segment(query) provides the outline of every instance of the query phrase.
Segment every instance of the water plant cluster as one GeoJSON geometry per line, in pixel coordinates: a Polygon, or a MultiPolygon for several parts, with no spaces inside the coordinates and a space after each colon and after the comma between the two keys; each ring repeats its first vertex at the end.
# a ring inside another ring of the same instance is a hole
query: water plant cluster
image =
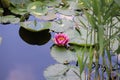
{"type": "Polygon", "coordinates": [[[54,60],[56,60],[57,64],[52,65],[45,69],[44,74],[46,80],[119,80],[120,78],[120,54],[119,56],[120,50],[120,1],[118,0],[43,0],[1,0],[0,3],[0,23],[3,24],[18,24],[20,25],[20,29],[19,33],[22,39],[26,42],[33,45],[42,45],[46,43],[50,40],[52,40],[53,44],[50,48],[50,53],[54,60]]]}

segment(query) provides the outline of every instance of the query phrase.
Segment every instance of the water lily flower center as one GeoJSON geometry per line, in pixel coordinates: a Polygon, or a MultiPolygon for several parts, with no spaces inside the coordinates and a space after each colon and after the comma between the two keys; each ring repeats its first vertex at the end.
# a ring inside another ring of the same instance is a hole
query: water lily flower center
{"type": "Polygon", "coordinates": [[[62,36],[61,35],[58,39],[61,41],[65,40],[66,39],[62,36]]]}

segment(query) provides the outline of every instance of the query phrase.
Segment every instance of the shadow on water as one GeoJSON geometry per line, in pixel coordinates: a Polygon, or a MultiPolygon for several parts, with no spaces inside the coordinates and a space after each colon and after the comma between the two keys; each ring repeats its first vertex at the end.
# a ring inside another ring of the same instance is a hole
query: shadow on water
{"type": "Polygon", "coordinates": [[[22,39],[26,42],[30,44],[37,45],[43,45],[48,42],[51,38],[51,33],[50,35],[49,30],[45,30],[34,32],[24,29],[26,28],[20,27],[19,34],[22,39]]]}
{"type": "Polygon", "coordinates": [[[34,33],[28,31],[22,28],[17,25],[11,25],[13,24],[7,25],[1,25],[0,23],[0,35],[2,38],[2,43],[0,45],[0,80],[45,80],[43,76],[43,72],[45,68],[49,66],[50,64],[54,64],[56,62],[51,58],[50,53],[50,48],[52,44],[52,42],[50,40],[51,36],[48,30],[42,32],[38,32],[34,33]],[[43,41],[41,39],[42,37],[43,41]],[[38,36],[35,36],[36,35],[38,36]],[[48,37],[45,37],[46,36],[48,37]]]}

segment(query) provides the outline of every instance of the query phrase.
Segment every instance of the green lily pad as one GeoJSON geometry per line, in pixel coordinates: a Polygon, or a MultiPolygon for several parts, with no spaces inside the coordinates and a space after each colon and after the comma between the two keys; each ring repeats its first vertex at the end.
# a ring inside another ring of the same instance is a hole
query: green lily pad
{"type": "Polygon", "coordinates": [[[14,24],[19,23],[20,19],[15,17],[16,16],[9,15],[7,16],[1,16],[0,19],[0,23],[4,23],[5,24],[9,23],[14,24]]]}
{"type": "Polygon", "coordinates": [[[28,5],[27,10],[29,12],[33,15],[40,15],[38,16],[42,15],[45,15],[48,11],[48,7],[43,3],[39,1],[35,1],[37,2],[33,2],[28,5]]]}
{"type": "Polygon", "coordinates": [[[49,1],[51,0],[46,0],[45,3],[45,5],[46,3],[48,7],[50,7],[54,8],[59,5],[59,2],[60,4],[61,0],[55,0],[49,1]]]}
{"type": "Polygon", "coordinates": [[[74,21],[79,27],[82,26],[80,27],[84,27],[88,28],[89,27],[89,23],[86,17],[84,16],[86,15],[81,15],[83,16],[76,16],[74,17],[74,21]]]}
{"type": "Polygon", "coordinates": [[[63,7],[65,6],[57,8],[56,7],[56,11],[57,11],[62,14],[72,16],[70,15],[75,15],[76,14],[74,10],[75,9],[76,9],[77,2],[69,0],[69,2],[68,0],[66,5],[69,5],[66,7],[67,6],[63,7]]]}
{"type": "Polygon", "coordinates": [[[30,1],[31,0],[10,0],[12,3],[17,4],[22,4],[20,3],[24,4],[30,1]]]}
{"type": "Polygon", "coordinates": [[[45,15],[39,16],[40,15],[35,15],[35,17],[41,20],[46,21],[52,21],[56,19],[57,17],[57,16],[54,12],[50,12],[45,15]]]}
{"type": "Polygon", "coordinates": [[[71,43],[71,44],[86,45],[87,44],[87,45],[93,45],[94,44],[94,40],[93,39],[94,39],[94,36],[92,36],[92,42],[90,37],[91,37],[91,34],[93,35],[93,33],[90,33],[90,31],[88,32],[89,33],[89,35],[87,35],[87,30],[84,28],[83,27],[80,27],[79,31],[80,30],[80,33],[76,30],[75,29],[69,29],[68,31],[65,32],[69,37],[70,38],[70,42],[69,43],[71,43]],[[87,36],[88,36],[88,39],[87,36]],[[80,33],[82,33],[80,34],[80,33]],[[87,43],[86,43],[87,42],[87,43]]]}
{"type": "Polygon", "coordinates": [[[49,22],[45,22],[31,21],[27,21],[25,22],[21,22],[20,25],[21,26],[30,31],[36,32],[39,31],[45,30],[50,28],[51,27],[51,23],[49,22]]]}
{"type": "Polygon", "coordinates": [[[73,26],[73,22],[69,20],[65,19],[64,20],[60,20],[55,22],[52,22],[52,27],[49,29],[56,32],[64,32],[72,28],[73,26]]]}
{"type": "Polygon", "coordinates": [[[65,48],[66,47],[53,46],[51,49],[51,55],[57,62],[62,63],[74,61],[77,61],[76,53],[65,48]]]}
{"type": "Polygon", "coordinates": [[[70,66],[62,65],[64,64],[57,64],[50,66],[44,71],[44,75],[46,79],[47,80],[80,80],[79,75],[79,68],[70,66]]]}
{"type": "Polygon", "coordinates": [[[23,15],[26,13],[27,13],[27,9],[25,8],[15,8],[11,7],[8,9],[10,9],[12,13],[16,14],[23,15]]]}

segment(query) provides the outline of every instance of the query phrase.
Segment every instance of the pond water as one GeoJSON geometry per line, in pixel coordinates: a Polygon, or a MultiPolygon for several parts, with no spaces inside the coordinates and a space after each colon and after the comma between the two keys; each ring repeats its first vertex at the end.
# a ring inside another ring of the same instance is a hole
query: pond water
{"type": "Polygon", "coordinates": [[[19,37],[19,32],[20,26],[18,25],[14,25],[8,24],[10,25],[4,25],[0,24],[0,37],[2,37],[2,43],[0,45],[0,80],[45,80],[44,76],[43,75],[43,71],[50,65],[56,63],[50,55],[50,48],[52,44],[52,42],[50,41],[44,45],[31,45],[22,40],[20,36],[19,37]]]}
{"type": "MultiPolygon", "coordinates": [[[[50,54],[50,47],[52,46],[53,42],[50,40],[49,40],[51,36],[47,33],[48,31],[47,32],[46,30],[44,35],[45,35],[49,38],[45,38],[43,35],[39,35],[42,33],[43,34],[44,32],[40,32],[38,35],[38,33],[34,33],[34,34],[21,28],[20,27],[18,24],[12,24],[4,25],[0,24],[0,40],[2,37],[2,41],[0,45],[0,80],[45,80],[44,76],[43,75],[43,71],[49,66],[56,63],[53,59],[50,54]],[[41,39],[44,39],[43,43],[41,43],[42,42],[41,39]],[[38,45],[32,45],[34,44],[40,44],[38,45]],[[34,36],[33,39],[31,37],[32,36],[34,36]],[[29,36],[29,37],[26,36],[30,35],[29,36]],[[44,44],[46,42],[48,43],[44,44]],[[32,39],[32,40],[28,40],[31,39],[32,39]],[[45,45],[40,45],[43,44],[45,45]]],[[[113,55],[112,56],[112,64],[113,66],[117,64],[115,63],[119,64],[119,66],[116,67],[119,69],[120,69],[120,54],[119,56],[113,55]]],[[[103,63],[102,62],[102,57],[100,57],[99,62],[100,65],[101,67],[103,63]]],[[[108,58],[105,54],[106,63],[108,63],[108,58]]],[[[91,77],[92,79],[90,80],[94,80],[94,74],[94,72],[91,77]]],[[[102,68],[100,67],[99,72],[102,71],[102,68]]],[[[120,71],[116,69],[116,71],[120,71]]],[[[94,71],[95,67],[93,70],[94,71]]],[[[106,77],[106,72],[105,75],[106,77]]]]}

